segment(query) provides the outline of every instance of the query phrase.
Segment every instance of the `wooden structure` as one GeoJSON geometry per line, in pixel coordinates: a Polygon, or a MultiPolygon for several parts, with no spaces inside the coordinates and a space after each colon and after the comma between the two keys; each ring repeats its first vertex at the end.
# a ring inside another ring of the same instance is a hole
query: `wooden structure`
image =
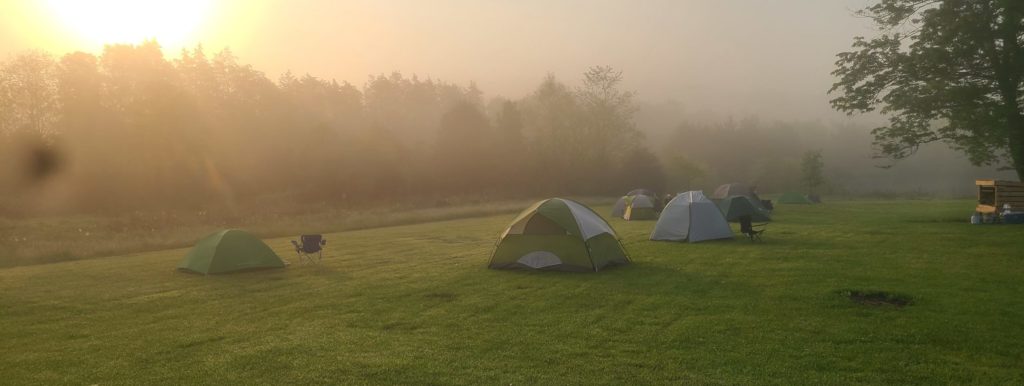
{"type": "Polygon", "coordinates": [[[992,214],[1002,212],[1004,204],[1010,204],[1010,211],[1020,212],[1024,212],[1024,182],[996,180],[988,179],[977,179],[976,183],[978,190],[978,203],[976,209],[977,212],[985,214],[992,214]]]}

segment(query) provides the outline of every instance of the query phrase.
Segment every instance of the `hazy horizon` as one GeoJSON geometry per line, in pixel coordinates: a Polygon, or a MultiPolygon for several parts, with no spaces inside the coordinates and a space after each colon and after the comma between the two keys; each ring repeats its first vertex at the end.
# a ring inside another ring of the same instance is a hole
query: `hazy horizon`
{"type": "Polygon", "coordinates": [[[837,53],[848,50],[855,36],[874,33],[869,21],[853,15],[867,0],[833,2],[655,1],[636,4],[620,1],[498,2],[328,1],[266,2],[218,1],[50,0],[0,3],[0,75],[13,79],[4,100],[12,111],[0,125],[0,131],[59,135],[70,163],[57,191],[83,202],[68,206],[97,207],[112,201],[108,184],[123,183],[122,195],[143,200],[192,188],[188,181],[199,181],[219,200],[248,185],[246,196],[281,192],[299,183],[284,173],[309,163],[315,153],[331,197],[399,195],[409,186],[427,186],[434,192],[489,191],[497,185],[487,182],[499,160],[508,175],[529,176],[538,190],[512,185],[504,190],[521,194],[561,193],[614,194],[635,184],[669,189],[712,188],[720,183],[746,181],[776,191],[799,189],[800,156],[822,150],[831,192],[857,194],[904,191],[962,195],[973,191],[972,178],[1006,175],[995,166],[973,167],[964,155],[939,142],[922,147],[922,154],[897,163],[874,159],[870,129],[879,122],[878,114],[847,116],[830,108],[828,95],[837,53]],[[131,148],[148,161],[127,165],[111,161],[97,148],[131,148]],[[305,135],[310,146],[282,150],[279,145],[305,135]],[[209,59],[228,46],[237,60],[209,59]],[[114,168],[130,176],[99,184],[114,168]],[[46,50],[53,58],[24,54],[31,50],[46,50]],[[613,170],[621,187],[603,180],[613,170]],[[51,98],[54,103],[39,103],[33,93],[51,98]],[[207,57],[192,55],[201,44],[207,57]],[[63,55],[79,50],[96,55],[63,55]],[[158,182],[150,170],[163,170],[158,182]],[[104,50],[107,44],[131,44],[104,50]],[[275,187],[260,192],[254,185],[275,187]]]}
{"type": "MultiPolygon", "coordinates": [[[[849,48],[853,36],[873,33],[869,24],[851,13],[865,4],[865,0],[846,0],[838,2],[653,1],[640,4],[619,1],[499,2],[450,1],[426,3],[411,1],[367,2],[264,2],[253,4],[235,0],[210,3],[185,1],[166,12],[189,12],[194,31],[147,35],[139,25],[130,33],[114,30],[84,38],[46,8],[54,1],[31,4],[6,2],[0,7],[0,55],[6,58],[34,48],[59,56],[72,51],[100,52],[104,43],[138,43],[149,36],[158,39],[169,58],[177,57],[180,50],[202,44],[209,54],[229,47],[242,62],[251,64],[274,80],[286,71],[363,85],[369,76],[394,72],[464,84],[475,82],[488,98],[499,96],[518,98],[529,94],[549,72],[570,85],[577,84],[581,73],[593,65],[609,65],[624,72],[624,89],[635,91],[639,102],[658,105],[672,100],[688,114],[709,112],[723,116],[756,115],[765,119],[847,119],[829,108],[827,90],[832,83],[835,54],[849,48]]],[[[105,15],[104,6],[125,8],[124,2],[100,1],[87,10],[105,15]]]]}

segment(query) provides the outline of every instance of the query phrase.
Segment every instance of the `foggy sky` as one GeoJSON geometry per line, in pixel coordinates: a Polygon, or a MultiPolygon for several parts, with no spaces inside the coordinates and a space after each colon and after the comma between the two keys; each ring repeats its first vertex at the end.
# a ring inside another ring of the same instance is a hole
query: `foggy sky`
{"type": "MultiPolygon", "coordinates": [[[[229,45],[242,62],[253,65],[275,79],[286,70],[363,85],[368,75],[395,71],[465,84],[474,80],[487,96],[521,97],[531,92],[548,72],[570,84],[576,84],[582,72],[592,65],[610,65],[624,71],[626,88],[638,92],[640,100],[654,104],[673,99],[689,112],[711,111],[719,114],[738,115],[755,114],[768,119],[839,118],[828,108],[826,91],[832,82],[831,72],[836,53],[848,49],[854,35],[870,35],[873,31],[866,20],[852,16],[852,11],[863,7],[867,0],[669,0],[647,1],[540,0],[512,1],[461,0],[415,1],[255,1],[227,0],[218,5],[192,43],[201,43],[211,52],[229,45]]],[[[31,48],[43,49],[58,55],[77,49],[99,53],[100,47],[72,47],[67,43],[38,41],[33,26],[46,25],[8,12],[0,12],[0,58],[31,48]]],[[[181,47],[166,47],[166,55],[173,57],[181,47]]],[[[11,7],[10,0],[0,0],[0,10],[11,7]]]]}

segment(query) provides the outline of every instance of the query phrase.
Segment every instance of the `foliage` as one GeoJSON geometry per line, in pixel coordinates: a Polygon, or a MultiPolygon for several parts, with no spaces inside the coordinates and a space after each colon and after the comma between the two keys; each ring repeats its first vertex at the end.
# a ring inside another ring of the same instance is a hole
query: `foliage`
{"type": "Polygon", "coordinates": [[[494,171],[491,165],[496,162],[488,162],[489,156],[494,155],[491,129],[487,118],[478,108],[468,103],[459,103],[443,114],[440,120],[440,129],[437,136],[436,155],[439,181],[441,185],[436,188],[447,193],[463,193],[491,185],[496,180],[490,176],[494,171]]]}
{"type": "Polygon", "coordinates": [[[44,136],[52,135],[55,130],[54,126],[59,116],[56,112],[60,109],[60,101],[58,97],[58,85],[56,77],[57,65],[50,55],[42,52],[28,52],[0,65],[0,135],[8,135],[27,132],[44,136]]]}
{"type": "Polygon", "coordinates": [[[652,146],[665,166],[668,187],[678,190],[702,189],[707,192],[726,182],[743,182],[757,185],[759,193],[769,194],[805,190],[800,175],[802,156],[808,149],[820,149],[828,158],[822,173],[826,181],[817,193],[867,195],[902,193],[927,194],[938,197],[972,197],[977,193],[972,181],[977,178],[1014,179],[1016,174],[991,167],[974,167],[954,150],[939,143],[924,145],[914,157],[897,163],[890,168],[880,168],[878,160],[872,158],[870,128],[857,123],[789,120],[768,122],[751,118],[737,120],[718,117],[694,117],[679,125],[666,119],[661,130],[648,132],[652,146]],[[687,175],[676,170],[673,159],[680,156],[700,167],[704,173],[687,184],[687,175]]]}
{"type": "Polygon", "coordinates": [[[636,108],[632,92],[620,90],[619,86],[622,80],[622,72],[607,66],[595,66],[584,73],[583,85],[576,90],[576,94],[580,109],[580,127],[576,141],[579,149],[576,159],[580,168],[575,172],[583,175],[590,190],[605,189],[609,186],[602,181],[602,177],[607,175],[609,170],[614,169],[613,165],[638,154],[644,154],[646,149],[637,152],[633,150],[640,145],[641,134],[636,129],[633,119],[636,108]]]}
{"type": "Polygon", "coordinates": [[[610,181],[606,184],[612,189],[603,193],[611,196],[618,192],[627,192],[636,188],[645,188],[657,193],[665,192],[666,173],[658,157],[645,148],[635,148],[623,161],[616,171],[617,176],[614,181],[610,181]]]}
{"type": "MultiPolygon", "coordinates": [[[[63,151],[69,167],[53,179],[50,191],[63,193],[58,201],[14,182],[18,162],[3,162],[0,178],[7,186],[0,193],[0,211],[31,211],[43,206],[75,211],[233,207],[246,198],[286,194],[293,198],[347,204],[384,198],[397,199],[427,194],[500,194],[506,196],[606,193],[606,180],[628,154],[641,146],[634,124],[632,93],[618,90],[623,74],[608,67],[596,67],[584,74],[582,85],[575,90],[548,76],[532,95],[517,101],[505,101],[493,118],[485,114],[481,91],[472,83],[465,86],[398,73],[370,76],[363,86],[287,72],[274,81],[250,66],[239,63],[229,49],[210,56],[200,47],[182,51],[179,57],[167,60],[156,41],[147,41],[137,45],[108,45],[99,56],[75,51],[56,60],[45,53],[30,52],[0,63],[0,149],[17,148],[27,133],[34,141],[63,151]]],[[[13,157],[9,151],[0,162],[13,157]]]]}
{"type": "Polygon", "coordinates": [[[816,188],[826,182],[823,175],[824,163],[821,150],[806,151],[802,157],[801,170],[802,181],[807,188],[807,193],[811,194],[816,193],[816,188]]]}
{"type": "Polygon", "coordinates": [[[523,117],[516,103],[507,100],[502,102],[501,106],[501,110],[495,120],[498,138],[503,147],[507,150],[510,155],[523,151],[524,142],[523,131],[523,117]]]}
{"type": "Polygon", "coordinates": [[[579,174],[568,172],[578,165],[576,158],[583,150],[579,137],[579,124],[578,120],[581,115],[577,100],[568,87],[549,74],[535,90],[532,94],[525,98],[521,104],[524,120],[524,131],[528,139],[529,150],[531,154],[529,166],[534,180],[549,186],[552,190],[564,192],[579,188],[579,174]]]}
{"type": "Polygon", "coordinates": [[[872,19],[883,33],[872,39],[855,37],[852,51],[839,53],[834,73],[839,79],[829,91],[840,94],[830,102],[834,108],[849,114],[877,110],[889,117],[889,125],[874,129],[875,142],[881,155],[898,159],[908,157],[924,143],[943,141],[964,152],[975,165],[1008,164],[1024,179],[1024,35],[1024,2],[1008,0],[882,0],[860,11],[861,15],[872,19]]]}
{"type": "Polygon", "coordinates": [[[672,184],[685,184],[680,188],[712,190],[719,184],[733,182],[742,182],[756,185],[761,193],[779,192],[794,189],[799,181],[792,171],[799,167],[799,155],[805,147],[802,141],[816,140],[825,131],[820,127],[808,127],[792,123],[776,123],[765,125],[752,118],[736,121],[731,119],[711,124],[687,122],[678,125],[670,137],[662,141],[662,158],[670,160],[667,164],[672,184]]]}
{"type": "Polygon", "coordinates": [[[666,166],[667,174],[671,177],[667,180],[672,182],[669,186],[669,192],[682,192],[692,190],[696,190],[695,186],[698,181],[700,181],[707,176],[706,168],[699,164],[682,155],[676,154],[671,157],[666,166]]]}

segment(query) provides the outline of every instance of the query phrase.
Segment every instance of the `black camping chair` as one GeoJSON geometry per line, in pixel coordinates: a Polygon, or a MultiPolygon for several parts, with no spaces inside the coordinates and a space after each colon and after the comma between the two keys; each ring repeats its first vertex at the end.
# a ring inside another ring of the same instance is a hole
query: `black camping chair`
{"type": "Polygon", "coordinates": [[[756,224],[752,224],[752,219],[750,215],[747,215],[739,217],[740,227],[740,231],[749,238],[750,241],[761,241],[761,235],[765,232],[765,228],[768,223],[756,224]]]}
{"type": "Polygon", "coordinates": [[[296,252],[299,256],[301,262],[304,256],[310,263],[318,263],[322,258],[322,249],[326,244],[326,240],[319,234],[300,235],[300,241],[290,240],[294,247],[295,245],[296,252]],[[313,254],[316,254],[316,260],[313,259],[313,254]]]}

